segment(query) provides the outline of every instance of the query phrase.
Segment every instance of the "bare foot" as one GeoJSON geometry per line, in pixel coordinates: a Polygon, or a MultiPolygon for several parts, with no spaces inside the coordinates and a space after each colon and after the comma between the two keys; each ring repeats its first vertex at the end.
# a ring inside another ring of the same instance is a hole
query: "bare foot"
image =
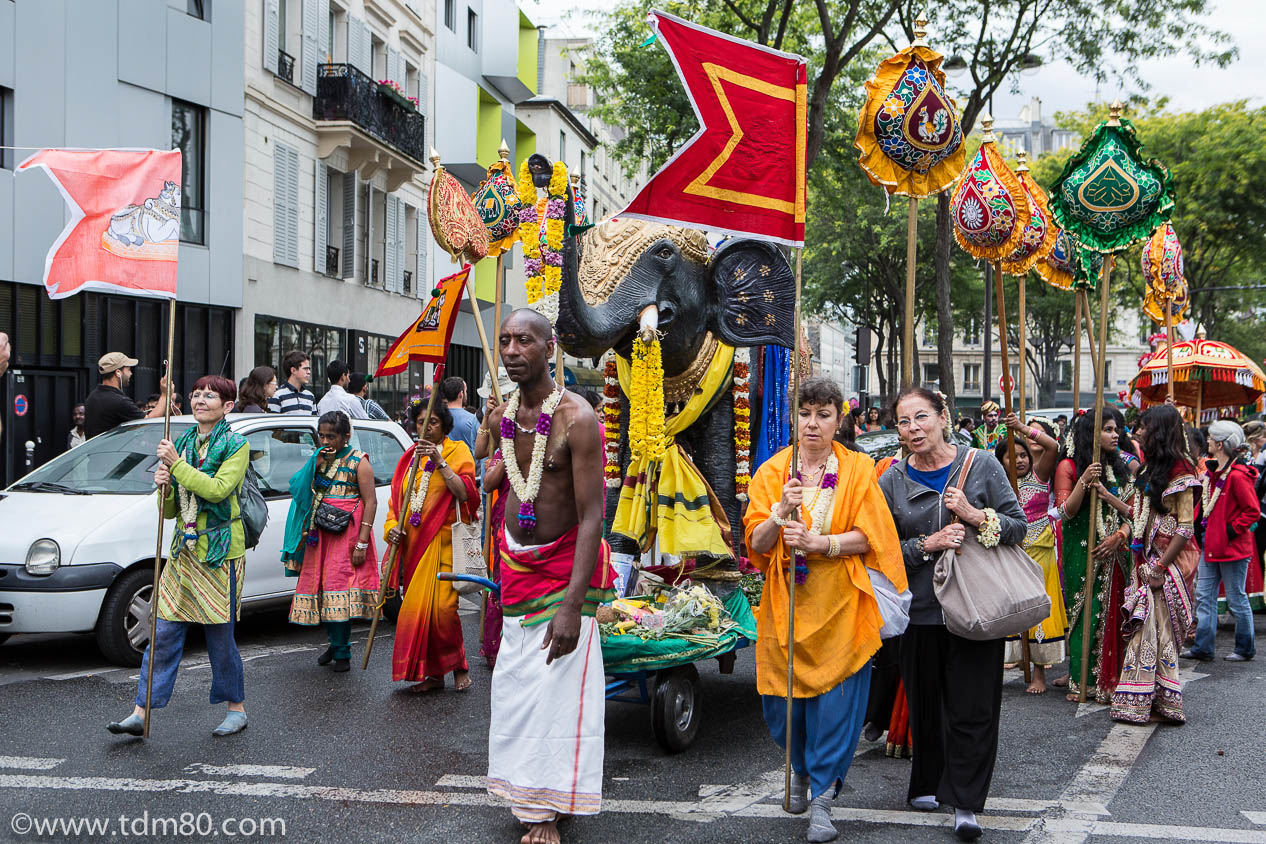
{"type": "Polygon", "coordinates": [[[408,692],[414,694],[420,694],[442,689],[444,684],[443,679],[439,678],[427,677],[423,681],[412,686],[407,689],[408,692]]]}
{"type": "Polygon", "coordinates": [[[1052,681],[1051,685],[1060,688],[1067,688],[1069,684],[1069,677],[1066,675],[1052,681]]]}
{"type": "Polygon", "coordinates": [[[462,692],[467,690],[472,686],[472,681],[469,675],[469,671],[454,671],[455,685],[455,691],[462,692]]]}
{"type": "Polygon", "coordinates": [[[1027,694],[1038,695],[1046,693],[1047,687],[1044,679],[1035,676],[1033,680],[1026,689],[1027,694]]]}
{"type": "Polygon", "coordinates": [[[1003,665],[1004,670],[1012,670],[1017,668],[1019,664],[1018,662],[1010,662],[1003,665]]]}
{"type": "Polygon", "coordinates": [[[521,839],[520,844],[561,844],[561,839],[557,829],[556,820],[544,823],[532,824],[528,825],[528,831],[521,839]]]}
{"type": "MultiPolygon", "coordinates": [[[[1080,702],[1080,697],[1078,694],[1070,693],[1066,695],[1066,701],[1078,703],[1080,702]]],[[[1087,702],[1092,702],[1088,697],[1087,702]]]]}

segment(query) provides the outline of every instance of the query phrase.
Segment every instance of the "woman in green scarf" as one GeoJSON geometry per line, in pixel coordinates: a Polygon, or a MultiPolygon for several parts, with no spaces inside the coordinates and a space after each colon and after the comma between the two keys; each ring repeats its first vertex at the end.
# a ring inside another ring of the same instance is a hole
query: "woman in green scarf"
{"type": "Polygon", "coordinates": [[[234,637],[245,571],[245,534],[240,516],[239,494],[249,461],[248,440],[230,430],[224,416],[233,409],[237,393],[233,382],[216,374],[199,378],[188,398],[197,425],[188,429],[173,443],[165,439],[158,445],[154,479],[161,492],[165,486],[164,517],[177,519],[169,556],[159,579],[155,638],[146,649],[140,672],[134,712],[125,719],[107,726],[111,733],[142,736],[149,661],[154,659],[152,708],[164,707],[170,698],[190,624],[203,625],[212,673],[210,703],[228,703],[228,713],[212,735],[223,736],[239,732],[248,725],[244,705],[244,670],[234,637]]]}

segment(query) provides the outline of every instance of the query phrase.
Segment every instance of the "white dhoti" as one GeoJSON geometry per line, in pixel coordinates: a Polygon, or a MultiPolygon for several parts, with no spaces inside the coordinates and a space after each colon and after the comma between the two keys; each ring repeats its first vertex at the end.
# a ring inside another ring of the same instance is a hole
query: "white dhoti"
{"type": "Polygon", "coordinates": [[[541,649],[548,623],[522,628],[522,617],[505,617],[501,645],[492,679],[488,792],[511,803],[514,816],[523,823],[549,822],[561,815],[592,815],[600,811],[604,742],[605,684],[599,629],[593,618],[582,617],[576,650],[546,666],[547,650],[541,649]]]}

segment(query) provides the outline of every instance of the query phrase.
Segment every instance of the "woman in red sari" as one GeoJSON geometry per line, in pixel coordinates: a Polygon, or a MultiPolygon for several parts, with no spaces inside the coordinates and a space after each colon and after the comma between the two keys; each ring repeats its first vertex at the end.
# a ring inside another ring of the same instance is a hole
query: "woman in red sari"
{"type": "Polygon", "coordinates": [[[458,609],[458,596],[450,583],[436,580],[436,573],[452,571],[451,527],[457,520],[460,506],[462,521],[472,522],[478,511],[474,458],[465,443],[447,439],[454,423],[447,407],[437,402],[426,430],[422,431],[423,401],[415,400],[408,408],[409,423],[418,429],[419,442],[404,453],[393,474],[390,503],[384,527],[387,542],[401,545],[399,555],[404,587],[403,603],[397,620],[393,658],[393,680],[416,682],[408,691],[419,693],[443,688],[445,674],[453,672],[456,690],[463,691],[471,685],[458,609]],[[408,501],[402,499],[415,448],[421,455],[413,492],[408,501]]]}

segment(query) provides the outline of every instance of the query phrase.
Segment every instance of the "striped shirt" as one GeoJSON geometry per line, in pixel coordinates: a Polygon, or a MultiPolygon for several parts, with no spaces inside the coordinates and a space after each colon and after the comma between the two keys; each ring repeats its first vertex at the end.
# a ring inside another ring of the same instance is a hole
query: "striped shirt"
{"type": "Polygon", "coordinates": [[[268,401],[269,411],[275,413],[314,415],[315,401],[313,393],[306,389],[297,389],[291,385],[288,380],[278,386],[274,394],[268,401]]]}

